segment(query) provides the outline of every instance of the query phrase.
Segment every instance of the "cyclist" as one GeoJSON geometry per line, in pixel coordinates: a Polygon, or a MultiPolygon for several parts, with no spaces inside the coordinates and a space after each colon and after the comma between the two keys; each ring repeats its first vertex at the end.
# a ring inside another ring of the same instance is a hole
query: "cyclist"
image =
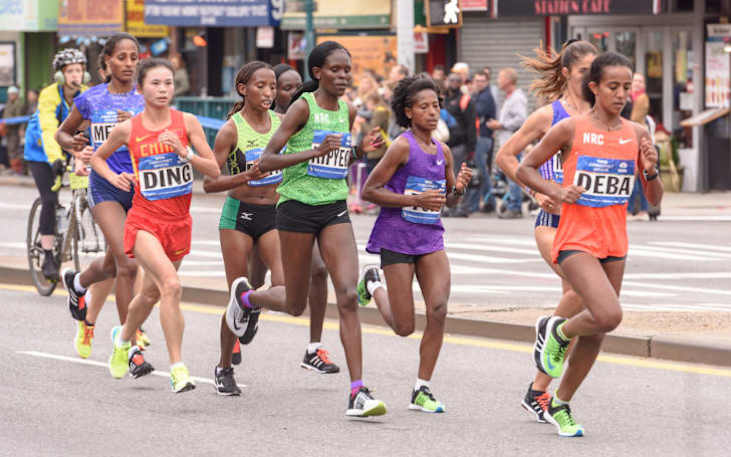
{"type": "MultiPolygon", "coordinates": [[[[86,85],[90,78],[86,70],[87,59],[78,49],[68,48],[60,51],[54,56],[53,64],[55,82],[45,88],[40,92],[37,111],[32,115],[26,130],[24,156],[40,194],[42,202],[40,221],[41,246],[44,251],[44,258],[41,271],[48,279],[58,279],[59,267],[52,254],[55,234],[55,210],[57,203],[57,194],[53,189],[56,174],[65,168],[64,151],[54,138],[57,129],[70,112],[74,97],[87,89],[86,85]]],[[[73,137],[73,149],[78,150],[84,147],[88,141],[84,135],[78,134],[73,137]]]]}

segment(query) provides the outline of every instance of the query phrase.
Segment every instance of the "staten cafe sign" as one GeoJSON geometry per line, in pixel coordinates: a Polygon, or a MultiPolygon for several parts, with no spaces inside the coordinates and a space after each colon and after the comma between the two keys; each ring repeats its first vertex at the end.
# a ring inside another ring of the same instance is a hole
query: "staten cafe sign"
{"type": "Polygon", "coordinates": [[[543,16],[549,15],[614,14],[658,14],[662,8],[662,0],[494,0],[488,4],[488,14],[494,17],[517,16],[528,16],[532,15],[543,16]]]}

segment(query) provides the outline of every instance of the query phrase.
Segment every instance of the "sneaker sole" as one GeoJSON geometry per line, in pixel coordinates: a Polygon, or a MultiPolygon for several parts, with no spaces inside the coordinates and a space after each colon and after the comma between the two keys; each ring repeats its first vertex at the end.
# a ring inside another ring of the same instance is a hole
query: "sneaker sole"
{"type": "MultiPolygon", "coordinates": [[[[550,320],[550,318],[546,316],[542,316],[537,319],[535,326],[536,340],[533,347],[534,353],[534,361],[538,370],[543,373],[547,374],[543,367],[541,362],[542,356],[542,346],[540,349],[538,346],[538,338],[540,334],[540,328],[541,322],[545,319],[550,320]]],[[[545,339],[544,337],[543,347],[545,347],[545,339]]]]}
{"type": "Polygon", "coordinates": [[[368,417],[386,415],[386,407],[384,403],[380,402],[379,404],[367,410],[363,410],[349,409],[346,412],[346,416],[355,417],[368,417]]]}
{"type": "Polygon", "coordinates": [[[317,368],[303,362],[301,362],[300,365],[301,368],[316,372],[316,373],[321,374],[335,374],[340,372],[339,368],[335,371],[329,371],[321,370],[317,368]]]}
{"type": "Polygon", "coordinates": [[[560,318],[556,316],[551,316],[546,324],[546,335],[543,346],[540,350],[540,358],[539,369],[545,374],[555,379],[560,377],[562,373],[559,373],[555,376],[550,373],[547,367],[544,366],[545,354],[547,343],[555,321],[560,318]]]}
{"type": "Polygon", "coordinates": [[[130,376],[134,378],[135,379],[145,376],[153,372],[155,368],[150,365],[147,367],[139,372],[134,374],[130,371],[130,376]]]}
{"type": "Polygon", "coordinates": [[[217,395],[222,396],[240,396],[241,394],[241,392],[226,392],[219,390],[219,386],[217,385],[214,386],[214,387],[216,391],[217,395]]]}
{"type": "Polygon", "coordinates": [[[410,403],[408,407],[409,410],[418,411],[426,413],[434,414],[439,413],[445,413],[447,409],[441,408],[436,409],[438,410],[431,411],[433,410],[428,410],[418,405],[412,404],[410,403]]]}
{"type": "Polygon", "coordinates": [[[560,431],[560,425],[554,420],[550,414],[546,413],[544,416],[550,424],[554,425],[558,431],[558,435],[562,437],[581,437],[585,436],[585,432],[584,432],[583,428],[575,433],[571,434],[565,433],[560,431]]]}
{"type": "Polygon", "coordinates": [[[530,415],[534,417],[537,423],[541,423],[544,424],[548,423],[545,419],[540,416],[534,409],[523,400],[522,402],[521,400],[521,405],[530,415]]]}
{"type": "MultiPolygon", "coordinates": [[[[71,293],[69,287],[66,283],[65,278],[67,272],[73,272],[74,270],[70,268],[65,268],[61,273],[61,277],[60,275],[61,280],[57,282],[61,282],[63,286],[65,291],[69,294],[71,293]]],[[[74,316],[73,312],[71,312],[70,297],[67,297],[67,306],[69,307],[69,311],[71,314],[72,318],[73,319],[79,321],[83,320],[86,316],[84,312],[84,318],[82,319],[78,319],[74,316]]]]}
{"type": "Polygon", "coordinates": [[[195,389],[196,385],[191,382],[186,383],[181,389],[177,390],[173,390],[174,393],[182,393],[190,391],[195,389]]]}
{"type": "Polygon", "coordinates": [[[233,314],[235,314],[233,310],[232,311],[232,306],[239,306],[235,296],[235,292],[237,288],[238,284],[244,281],[249,281],[244,277],[240,277],[235,280],[232,284],[230,290],[229,300],[226,311],[226,322],[227,326],[232,333],[238,338],[242,337],[246,331],[246,326],[240,331],[240,336],[235,329],[233,320],[235,320],[233,314]]]}

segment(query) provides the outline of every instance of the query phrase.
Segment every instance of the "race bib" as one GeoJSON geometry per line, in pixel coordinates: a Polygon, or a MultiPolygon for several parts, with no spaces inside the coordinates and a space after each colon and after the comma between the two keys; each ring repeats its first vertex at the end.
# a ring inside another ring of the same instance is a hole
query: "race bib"
{"type": "Polygon", "coordinates": [[[193,169],[191,163],[182,159],[177,153],[164,153],[140,158],[138,164],[139,183],[142,196],[152,201],[172,198],[192,193],[193,179],[193,169]]]}
{"type": "Polygon", "coordinates": [[[586,190],[575,203],[585,206],[594,207],[604,207],[623,204],[628,201],[634,187],[635,171],[635,160],[606,159],[586,156],[579,156],[577,162],[573,185],[583,186],[586,190]]]}
{"type": "Polygon", "coordinates": [[[349,163],[352,151],[352,144],[351,135],[347,133],[319,130],[315,130],[313,138],[312,148],[315,149],[320,145],[327,135],[334,134],[342,135],[341,146],[337,149],[328,153],[328,154],[310,159],[307,170],[307,174],[311,176],[328,179],[345,179],[347,175],[349,163]]]}
{"type": "Polygon", "coordinates": [[[552,156],[551,163],[556,183],[561,184],[563,183],[563,168],[561,152],[560,151],[552,156]]]}
{"type": "MultiPolygon", "coordinates": [[[[249,186],[263,186],[278,183],[282,181],[282,170],[276,170],[269,173],[271,174],[261,179],[249,181],[249,186]]],[[[255,148],[245,152],[245,170],[247,171],[259,162],[264,148],[255,148]]]]}
{"type": "Polygon", "coordinates": [[[96,113],[92,116],[90,128],[91,132],[91,142],[95,150],[99,148],[107,139],[111,131],[117,124],[118,115],[116,110],[112,110],[108,111],[104,111],[96,113]]]}
{"type": "MultiPolygon", "coordinates": [[[[409,176],[404,191],[404,195],[418,195],[428,190],[435,189],[445,194],[446,188],[446,180],[438,180],[436,181],[414,176],[409,176]]],[[[418,207],[404,207],[402,210],[402,216],[406,221],[419,224],[438,224],[440,221],[440,211],[433,211],[418,207]]]]}

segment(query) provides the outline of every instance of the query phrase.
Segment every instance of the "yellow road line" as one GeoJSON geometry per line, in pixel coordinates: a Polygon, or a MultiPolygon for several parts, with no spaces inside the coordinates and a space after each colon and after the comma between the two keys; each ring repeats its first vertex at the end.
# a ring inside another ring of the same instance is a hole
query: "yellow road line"
{"type": "MultiPolygon", "coordinates": [[[[731,377],[731,369],[719,368],[711,366],[685,363],[638,357],[602,354],[598,356],[598,361],[620,365],[656,369],[669,371],[727,377],[731,377]]],[[[513,343],[483,338],[445,335],[444,342],[450,344],[473,347],[479,347],[517,352],[528,353],[532,352],[532,345],[525,343],[513,343]]],[[[309,317],[297,317],[268,312],[261,315],[261,320],[301,326],[309,326],[309,317]]],[[[225,309],[219,306],[181,303],[182,310],[203,314],[222,315],[225,309]]],[[[363,325],[362,333],[392,336],[396,337],[390,329],[375,326],[363,325]]],[[[37,293],[35,288],[30,286],[6,284],[0,283],[0,290],[7,290],[24,292],[37,293]]],[[[325,320],[323,327],[328,330],[339,330],[339,324],[333,320],[325,320]]],[[[52,295],[66,296],[66,292],[57,288],[52,295]]],[[[416,332],[407,338],[420,339],[422,335],[421,332],[416,332]]],[[[110,296],[108,301],[114,301],[114,297],[110,296]]]]}

